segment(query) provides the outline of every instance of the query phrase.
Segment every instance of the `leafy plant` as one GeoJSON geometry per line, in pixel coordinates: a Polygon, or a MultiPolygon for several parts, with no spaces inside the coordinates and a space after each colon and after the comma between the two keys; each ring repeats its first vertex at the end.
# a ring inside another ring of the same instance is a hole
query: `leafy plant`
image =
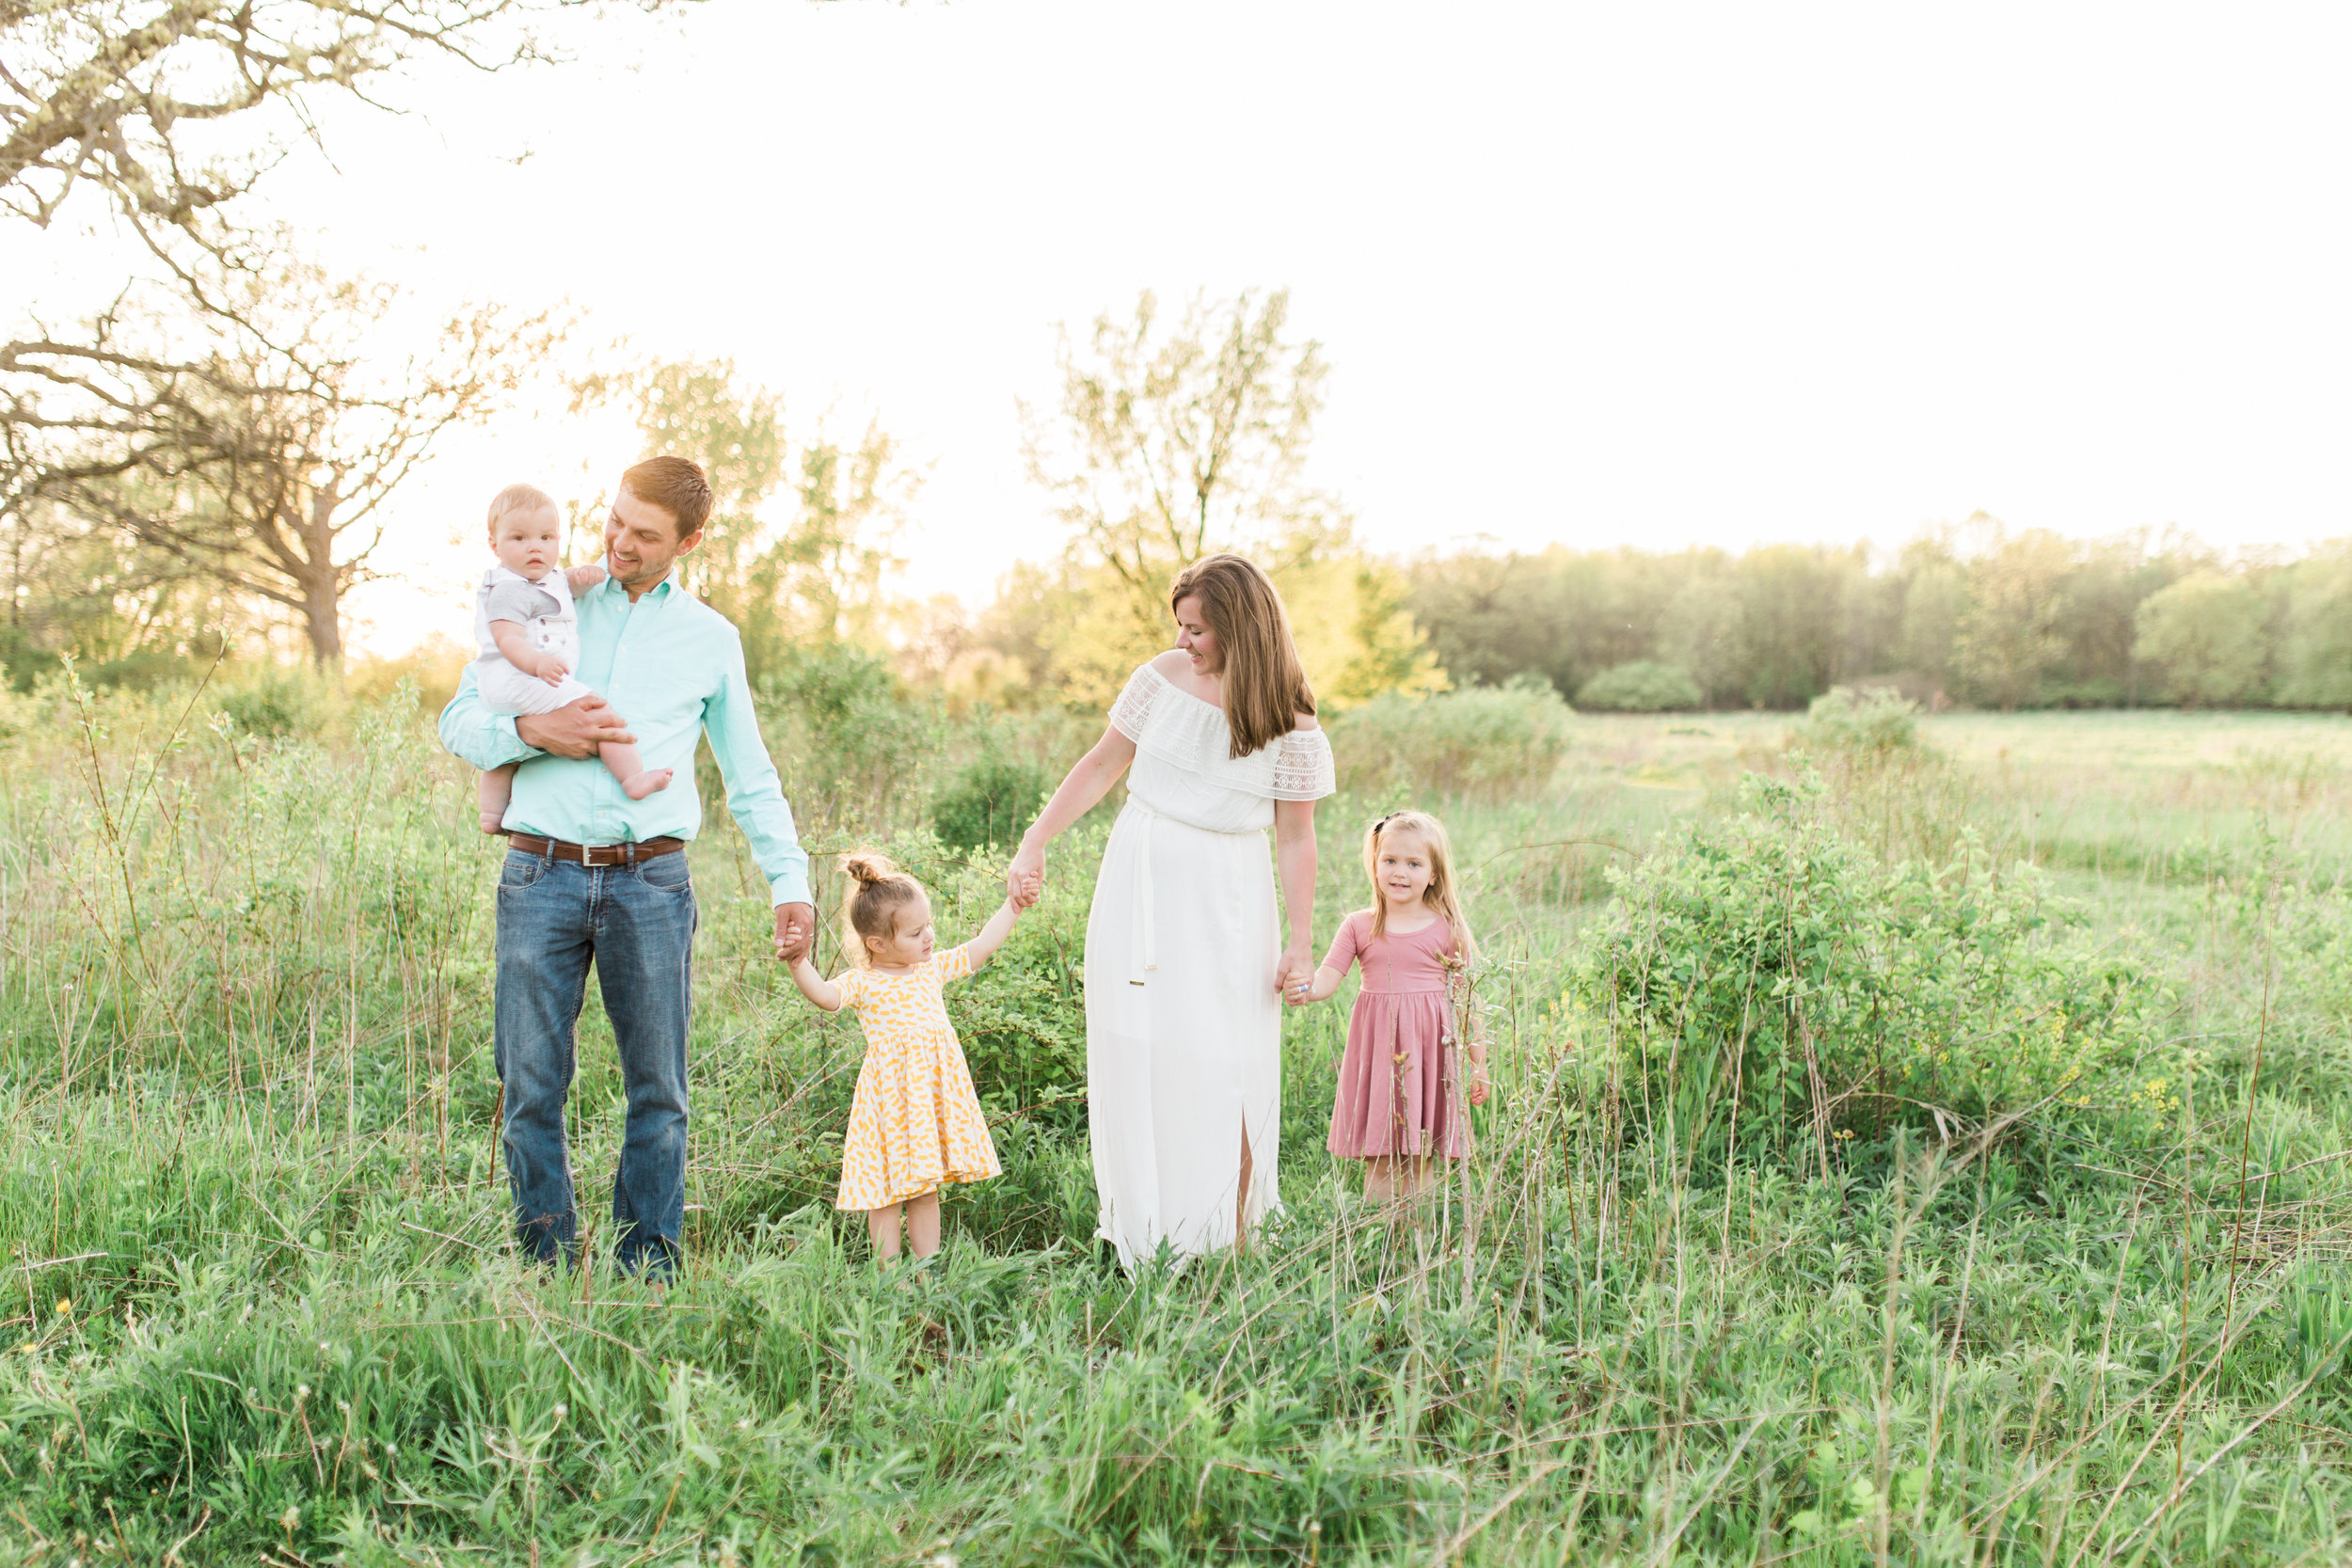
{"type": "Polygon", "coordinates": [[[1654,712],[1685,710],[1700,706],[1704,694],[1688,673],[1675,667],[1646,658],[1617,663],[1586,682],[1577,692],[1576,702],[1581,708],[1623,712],[1654,712]]]}
{"type": "Polygon", "coordinates": [[[1391,692],[1334,719],[1328,727],[1343,789],[1375,796],[1505,798],[1543,789],[1556,771],[1569,743],[1571,714],[1565,701],[1541,678],[1527,678],[1501,687],[1456,690],[1417,700],[1391,692]]]}
{"type": "Polygon", "coordinates": [[[1810,703],[1805,720],[1797,727],[1792,739],[1804,749],[1851,761],[1877,760],[1918,748],[1918,705],[1890,690],[1839,686],[1810,703]]]}
{"type": "Polygon", "coordinates": [[[1746,1134],[1824,1162],[1832,1142],[1903,1123],[1949,1133],[1958,1120],[1988,1125],[2023,1113],[2090,1114],[2134,1129],[2171,1104],[2181,1069],[2158,1062],[2153,1023],[2167,1000],[2159,984],[2131,959],[2066,942],[2071,914],[2054,902],[2030,865],[2001,871],[1972,845],[1948,864],[1883,867],[1836,832],[1814,777],[1791,784],[1751,775],[1742,785],[1741,809],[1725,820],[1678,828],[1635,870],[1610,874],[1620,899],[1577,964],[1568,998],[1588,1021],[1604,1021],[1643,1097],[1725,1126],[1738,1116],[1746,1134]]]}
{"type": "Polygon", "coordinates": [[[909,822],[919,810],[930,770],[943,744],[942,721],[936,703],[909,689],[880,655],[851,645],[834,643],[790,650],[760,683],[758,699],[764,732],[797,814],[817,832],[844,827],[871,831],[909,822]]]}
{"type": "Polygon", "coordinates": [[[1044,771],[1035,762],[991,752],[969,764],[932,802],[932,824],[942,842],[955,848],[967,849],[1014,844],[1038,813],[1048,782],[1044,771]]]}

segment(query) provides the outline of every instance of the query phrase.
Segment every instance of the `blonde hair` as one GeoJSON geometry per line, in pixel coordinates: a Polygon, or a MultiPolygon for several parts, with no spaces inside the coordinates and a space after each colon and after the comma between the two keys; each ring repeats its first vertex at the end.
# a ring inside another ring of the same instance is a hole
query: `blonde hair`
{"type": "Polygon", "coordinates": [[[1418,835],[1428,853],[1431,876],[1422,902],[1449,925],[1457,958],[1466,964],[1475,960],[1475,940],[1462,910],[1452,869],[1451,842],[1442,822],[1428,813],[1409,809],[1394,812],[1374,822],[1368,830],[1363,844],[1363,863],[1375,894],[1372,913],[1372,935],[1384,935],[1387,900],[1379,890],[1378,863],[1382,847],[1390,836],[1406,833],[1418,835]]]}
{"type": "Polygon", "coordinates": [[[1171,610],[1186,597],[1199,597],[1202,619],[1215,635],[1222,657],[1223,706],[1234,759],[1253,754],[1293,731],[1298,716],[1315,714],[1315,704],[1278,593],[1262,569],[1237,554],[1220,554],[1204,557],[1180,571],[1168,591],[1171,610]]]}
{"type": "Polygon", "coordinates": [[[897,911],[925,895],[920,884],[880,853],[868,851],[852,854],[845,860],[842,868],[853,886],[846,906],[845,934],[861,965],[871,964],[871,953],[864,939],[876,938],[887,942],[895,937],[897,911]]]}
{"type": "Polygon", "coordinates": [[[487,525],[494,536],[501,520],[516,512],[547,510],[556,512],[560,520],[561,511],[552,498],[535,486],[526,483],[515,483],[504,487],[493,497],[488,508],[487,525]]]}

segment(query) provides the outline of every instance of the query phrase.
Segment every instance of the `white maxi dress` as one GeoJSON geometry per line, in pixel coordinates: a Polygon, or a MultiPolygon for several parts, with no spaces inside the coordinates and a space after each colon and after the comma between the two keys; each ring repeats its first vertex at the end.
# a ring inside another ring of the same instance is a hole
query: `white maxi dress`
{"type": "Polygon", "coordinates": [[[1124,1267],[1153,1257],[1164,1240],[1180,1257],[1210,1252],[1233,1243],[1241,1143],[1248,1134],[1253,1171],[1245,1221],[1251,1229],[1280,1206],[1277,1188],[1280,1093],[1279,916],[1268,837],[1277,800],[1313,800],[1334,792],[1334,768],[1327,740],[1320,729],[1293,731],[1256,753],[1234,759],[1222,709],[1176,687],[1148,663],[1132,675],[1109,718],[1137,746],[1125,801],[1105,849],[1089,916],[1085,963],[1090,1140],[1098,1196],[1098,1236],[1113,1243],[1124,1267]]]}

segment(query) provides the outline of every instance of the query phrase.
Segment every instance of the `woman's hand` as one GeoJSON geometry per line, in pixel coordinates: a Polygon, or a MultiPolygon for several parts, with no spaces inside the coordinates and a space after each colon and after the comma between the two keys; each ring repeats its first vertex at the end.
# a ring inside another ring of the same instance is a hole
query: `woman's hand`
{"type": "Polygon", "coordinates": [[[1016,910],[1025,910],[1034,905],[1041,895],[1046,853],[1042,845],[1033,845],[1025,840],[1009,865],[1006,880],[1009,898],[1016,910]]]}
{"type": "Polygon", "coordinates": [[[1484,1106],[1490,1095],[1490,1082],[1486,1058],[1482,1054],[1470,1057],[1470,1077],[1467,1088],[1467,1099],[1472,1106],[1484,1106]]]}
{"type": "Polygon", "coordinates": [[[1276,989],[1292,1006],[1299,1005],[1308,999],[1307,992],[1313,979],[1314,968],[1308,946],[1302,943],[1295,943],[1286,949],[1278,964],[1276,989]]]}

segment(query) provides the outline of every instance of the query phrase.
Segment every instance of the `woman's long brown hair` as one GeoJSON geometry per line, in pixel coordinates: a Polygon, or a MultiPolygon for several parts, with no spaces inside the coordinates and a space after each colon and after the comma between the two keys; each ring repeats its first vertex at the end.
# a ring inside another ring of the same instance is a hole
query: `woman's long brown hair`
{"type": "Polygon", "coordinates": [[[1184,568],[1175,578],[1168,594],[1171,610],[1187,596],[1200,598],[1201,618],[1215,635],[1222,656],[1221,685],[1232,758],[1253,754],[1295,729],[1297,715],[1314,715],[1315,704],[1278,593],[1262,569],[1242,557],[1229,553],[1207,556],[1184,568]]]}

